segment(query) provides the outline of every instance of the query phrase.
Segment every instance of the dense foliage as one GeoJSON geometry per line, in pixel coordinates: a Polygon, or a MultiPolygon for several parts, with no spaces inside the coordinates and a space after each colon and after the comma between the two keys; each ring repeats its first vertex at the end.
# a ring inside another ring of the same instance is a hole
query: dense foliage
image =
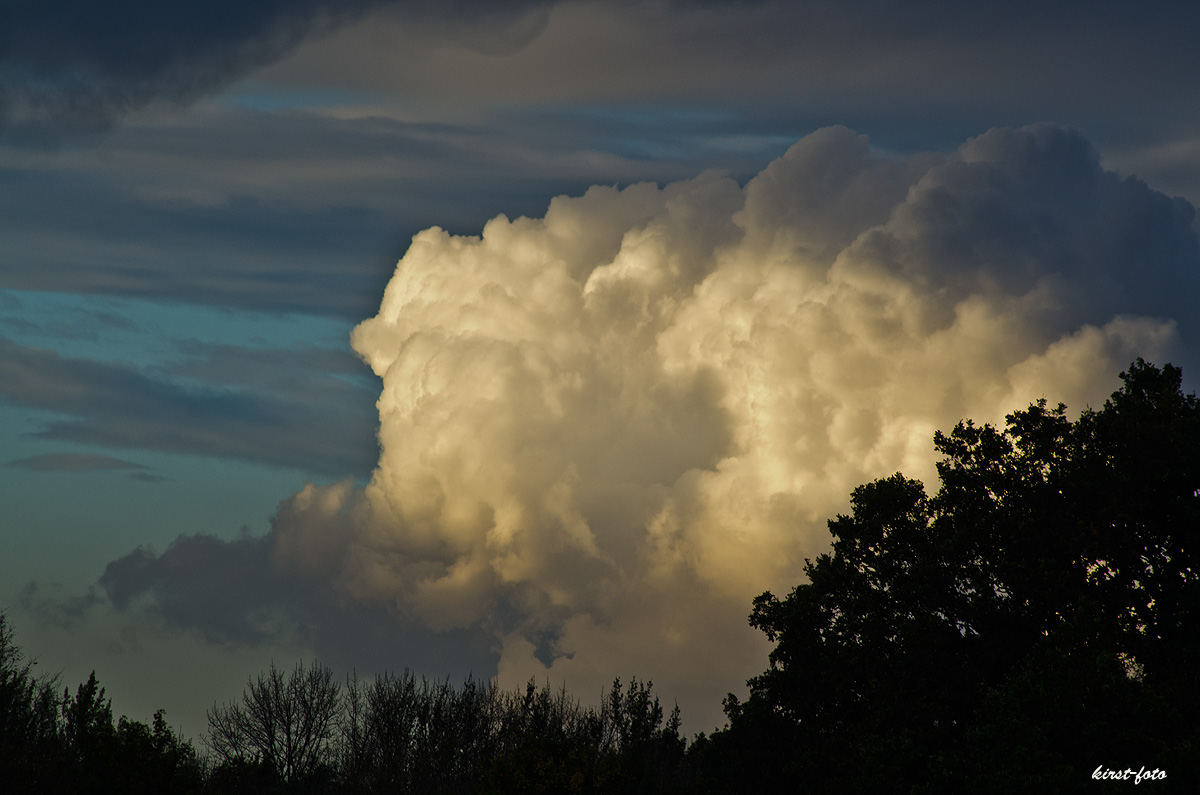
{"type": "Polygon", "coordinates": [[[130,795],[151,795],[155,793],[188,793],[200,791],[203,770],[191,744],[177,736],[166,724],[162,710],[155,714],[151,726],[123,717],[114,724],[110,702],[93,674],[73,694],[65,688],[59,696],[57,679],[35,677],[32,662],[24,657],[4,616],[0,614],[0,790],[11,793],[126,793],[130,795]]]}
{"type": "Polygon", "coordinates": [[[511,693],[472,679],[459,687],[404,674],[340,683],[320,664],[270,670],[250,680],[241,700],[212,708],[201,754],[168,728],[160,711],[150,726],[114,716],[94,674],[73,693],[34,673],[0,614],[0,789],[7,793],[606,793],[745,792],[896,793],[1079,792],[1116,783],[1092,780],[1095,770],[1162,770],[1169,778],[1152,782],[1156,792],[1200,792],[1200,631],[1200,401],[1182,392],[1180,370],[1136,361],[1122,377],[1125,385],[1099,410],[1085,410],[1075,422],[1042,401],[1009,416],[1004,430],[966,421],[936,439],[940,488],[932,497],[921,483],[897,474],[854,489],[850,513],[831,520],[832,549],[806,565],[807,580],[782,599],[768,592],[755,599],[750,621],[775,643],[767,671],[751,680],[749,700],[726,699],[727,727],[686,746],[677,710],[666,716],[649,683],[616,681],[601,706],[587,707],[548,686],[511,693]]]}
{"type": "Polygon", "coordinates": [[[1200,403],[1181,392],[1181,371],[1168,365],[1160,370],[1138,359],[1122,377],[1125,385],[1099,410],[1086,410],[1074,423],[1043,401],[1008,416],[1005,430],[965,422],[936,438],[941,486],[935,496],[900,474],[859,487],[852,493],[852,514],[830,521],[833,550],[806,565],[808,580],[782,600],[768,592],[756,599],[750,621],[776,643],[767,672],[751,680],[747,703],[727,702],[731,726],[708,743],[709,771],[717,789],[794,792],[800,781],[818,792],[1077,792],[1092,786],[1095,768],[1167,771],[1171,791],[1200,791],[1192,777],[1200,767],[1200,686],[1200,403]]]}

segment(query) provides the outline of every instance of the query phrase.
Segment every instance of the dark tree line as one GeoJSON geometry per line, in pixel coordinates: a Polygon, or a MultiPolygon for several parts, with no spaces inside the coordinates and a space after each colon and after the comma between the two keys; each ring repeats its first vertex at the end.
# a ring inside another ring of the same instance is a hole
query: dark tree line
{"type": "Polygon", "coordinates": [[[111,704],[93,674],[72,693],[65,687],[60,695],[58,678],[34,676],[32,663],[18,647],[5,617],[0,613],[0,791],[7,793],[128,793],[132,795],[198,792],[203,780],[203,770],[193,746],[170,730],[160,709],[150,725],[123,717],[114,723],[111,704]]]}
{"type": "Polygon", "coordinates": [[[203,740],[212,753],[211,785],[220,791],[273,792],[438,793],[663,793],[680,791],[685,743],[679,734],[679,710],[666,717],[649,683],[615,681],[601,707],[584,707],[565,692],[529,684],[524,692],[509,692],[469,678],[460,688],[444,680],[418,679],[410,672],[379,677],[368,683],[351,676],[344,685],[333,680],[330,670],[314,664],[285,673],[274,667],[249,684],[241,700],[209,711],[210,732],[203,740]]]}
{"type": "Polygon", "coordinates": [[[668,793],[683,792],[685,748],[678,709],[666,716],[649,683],[615,681],[600,707],[585,707],[566,693],[530,683],[524,691],[511,692],[470,678],[459,688],[444,680],[419,679],[409,671],[364,682],[353,675],[342,685],[329,669],[315,663],[284,671],[274,666],[249,681],[240,700],[209,709],[209,731],[201,738],[203,753],[171,731],[159,710],[150,726],[124,717],[114,723],[111,705],[94,674],[74,692],[58,690],[58,679],[39,678],[15,642],[4,616],[0,613],[0,793],[282,793],[382,793],[436,795],[464,793],[668,793]]]}
{"type": "Polygon", "coordinates": [[[677,709],[666,716],[649,683],[616,681],[599,707],[588,707],[546,685],[512,693],[470,678],[460,686],[403,674],[340,683],[320,664],[269,670],[249,681],[241,700],[212,708],[201,754],[168,728],[160,711],[150,726],[123,718],[114,724],[110,704],[93,676],[72,695],[55,680],[35,677],[0,613],[0,792],[361,793],[1074,793],[1123,785],[1093,776],[1096,771],[1163,771],[1146,785],[1159,792],[1200,792],[1200,458],[1200,401],[1182,392],[1180,369],[1137,361],[1122,375],[1123,385],[1099,410],[1087,409],[1073,422],[1043,400],[1008,416],[1005,429],[965,421],[935,438],[940,486],[931,496],[922,484],[898,474],[859,487],[851,494],[851,513],[831,519],[832,550],[805,565],[806,580],[782,599],[768,592],[755,599],[749,621],[775,643],[766,672],[751,679],[749,699],[726,698],[727,726],[686,744],[677,709]]]}

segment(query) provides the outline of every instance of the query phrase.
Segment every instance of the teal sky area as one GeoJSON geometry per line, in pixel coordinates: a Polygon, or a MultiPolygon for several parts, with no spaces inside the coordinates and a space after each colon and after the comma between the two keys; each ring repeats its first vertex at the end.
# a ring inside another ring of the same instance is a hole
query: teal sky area
{"type": "MultiPolygon", "coordinates": [[[[752,581],[753,555],[736,551],[705,575],[639,565],[645,551],[618,527],[668,528],[668,512],[748,455],[751,422],[737,425],[737,381],[680,383],[639,372],[613,393],[647,395],[614,429],[654,428],[654,451],[583,430],[530,431],[534,407],[511,412],[516,376],[473,382],[497,349],[460,347],[509,318],[480,297],[499,284],[532,329],[569,303],[513,276],[530,256],[544,269],[612,267],[615,280],[658,256],[670,278],[729,262],[767,220],[754,263],[819,260],[830,273],[867,250],[871,231],[888,223],[914,259],[895,271],[946,300],[944,318],[963,317],[1003,292],[1009,308],[1043,295],[1049,309],[997,327],[1031,350],[990,393],[982,357],[976,382],[937,397],[944,414],[1027,393],[1022,378],[1060,355],[1080,364],[1063,388],[1091,401],[1115,386],[1121,356],[1171,354],[1196,384],[1197,230],[1193,205],[1200,201],[1200,92],[1193,61],[1200,9],[1189,3],[1015,3],[1001,15],[956,3],[615,2],[312,2],[106,3],[103,14],[76,0],[56,4],[0,3],[0,304],[0,604],[28,652],[72,687],[95,668],[117,711],[145,721],[161,705],[189,737],[203,734],[205,708],[237,696],[245,679],[269,664],[319,656],[342,672],[410,668],[429,675],[571,676],[583,683],[680,667],[647,647],[690,649],[703,623],[665,612],[652,628],[621,613],[622,582],[702,582],[712,589],[689,603],[741,639],[751,594],[782,583],[752,581]],[[377,313],[397,264],[423,229],[478,236],[492,217],[542,219],[557,196],[583,197],[570,245],[535,236],[502,251],[499,231],[473,271],[451,257],[409,264],[427,297],[404,306],[358,355],[350,346],[354,327],[377,313]],[[432,338],[439,341],[422,378],[389,382],[390,394],[498,395],[492,415],[468,403],[446,403],[446,424],[427,436],[418,410],[384,426],[389,463],[376,497],[361,497],[380,460],[379,374],[432,338]],[[543,532],[530,502],[508,514],[499,485],[468,482],[474,455],[496,470],[562,466],[562,485],[609,477],[588,498],[543,511],[557,530],[543,532]],[[296,508],[307,483],[344,496],[318,523],[296,508]],[[690,179],[723,174],[679,199],[616,189],[690,179]],[[599,546],[587,566],[536,568],[586,535],[599,546]],[[468,474],[442,478],[427,510],[410,489],[451,458],[468,474]],[[283,503],[300,539],[288,548],[273,519],[283,503]],[[1053,125],[1023,138],[975,135],[1039,123],[1053,125]],[[505,557],[497,531],[538,539],[505,557]],[[975,163],[990,163],[1012,189],[968,174],[975,163]],[[1093,230],[1116,230],[1107,254],[1083,242],[1093,230]],[[456,574],[435,587],[420,579],[439,566],[456,574]],[[466,541],[475,520],[488,525],[487,543],[466,541]],[[600,509],[598,493],[631,507],[600,509]],[[629,624],[629,635],[586,641],[629,624]],[[1084,194],[1095,206],[1065,209],[1084,194]]],[[[745,469],[744,479],[776,477],[770,514],[816,527],[792,557],[821,548],[826,506],[854,479],[905,461],[906,429],[880,414],[858,459],[803,478],[789,463],[745,469]]],[[[587,383],[599,429],[613,377],[585,379],[636,350],[717,357],[723,335],[704,336],[699,303],[687,331],[600,348],[594,369],[550,357],[528,368],[579,367],[553,384],[587,383]]],[[[685,704],[685,727],[706,731],[721,722],[719,698],[756,673],[754,651],[660,683],[685,704]]],[[[722,295],[717,278],[669,287],[638,311],[722,295]]],[[[803,387],[762,386],[802,417],[838,415],[803,387]]],[[[789,287],[762,269],[740,281],[748,301],[789,287]]],[[[634,315],[582,327],[578,337],[642,328],[634,315]]],[[[774,371],[782,378],[824,378],[820,357],[774,371]]],[[[828,438],[853,450],[865,435],[831,421],[828,438]]],[[[694,567],[713,557],[711,536],[697,523],[694,567]]],[[[943,417],[932,409],[911,422],[915,439],[943,417]]],[[[903,246],[869,250],[881,263],[903,246]]]]}
{"type": "MultiPolygon", "coordinates": [[[[3,601],[8,617],[43,670],[61,671],[66,681],[83,680],[93,668],[109,685],[119,708],[142,717],[164,707],[191,735],[203,730],[203,704],[193,696],[180,697],[174,684],[184,678],[212,681],[212,699],[238,693],[248,671],[257,670],[264,658],[264,648],[241,650],[158,633],[94,610],[86,623],[50,608],[56,601],[86,598],[104,563],[139,547],[164,550],[179,536],[201,534],[227,538],[266,534],[278,503],[310,481],[327,482],[343,477],[364,480],[370,471],[365,466],[339,475],[216,455],[195,455],[185,448],[164,450],[133,441],[119,446],[42,438],[41,434],[65,417],[28,404],[0,406],[5,458],[0,484],[6,554],[0,564],[0,581],[9,584],[3,601]],[[150,683],[147,689],[129,686],[139,681],[150,683]]],[[[272,313],[113,296],[7,290],[0,299],[0,323],[11,343],[52,352],[69,360],[96,362],[148,372],[173,370],[198,346],[236,346],[259,351],[322,350],[346,359],[337,377],[364,416],[371,413],[378,388],[373,375],[345,353],[351,324],[339,319],[308,314],[272,313]]],[[[194,388],[213,387],[201,372],[190,376],[171,375],[172,382],[194,388]]],[[[304,651],[291,643],[272,652],[288,659],[304,651]]]]}
{"type": "MultiPolygon", "coordinates": [[[[19,565],[5,572],[9,582],[29,573],[42,580],[62,577],[63,562],[81,568],[70,572],[73,578],[93,575],[95,559],[142,544],[164,547],[179,533],[236,534],[244,527],[261,534],[277,502],[317,474],[301,469],[219,457],[198,457],[185,450],[162,451],[131,443],[127,446],[91,445],[40,436],[64,415],[26,405],[3,406],[6,460],[2,484],[7,518],[12,521],[10,540],[25,550],[19,565]],[[57,550],[74,548],[79,555],[64,561],[57,550]]],[[[358,398],[363,412],[371,412],[378,388],[373,376],[347,353],[350,323],[314,315],[280,314],[107,296],[6,290],[0,297],[0,322],[10,342],[63,357],[146,371],[168,371],[188,357],[189,346],[238,346],[263,351],[318,349],[344,357],[345,371],[334,375],[358,398]]],[[[174,381],[201,388],[205,377],[173,375],[174,381]]],[[[364,479],[370,470],[345,475],[364,479]]]]}

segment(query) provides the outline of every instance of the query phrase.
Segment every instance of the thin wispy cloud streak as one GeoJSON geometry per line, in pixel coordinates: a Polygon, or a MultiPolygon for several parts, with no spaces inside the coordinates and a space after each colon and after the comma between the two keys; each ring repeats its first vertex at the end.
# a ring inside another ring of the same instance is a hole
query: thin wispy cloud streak
{"type": "MultiPolygon", "coordinates": [[[[368,392],[331,374],[324,383],[310,374],[304,379],[272,377],[267,366],[246,372],[254,361],[266,366],[271,355],[237,351],[243,361],[222,365],[218,350],[180,365],[172,377],[151,376],[131,365],[70,357],[0,339],[0,401],[61,415],[45,421],[43,429],[31,433],[35,438],[81,444],[231,458],[341,478],[369,472],[375,444],[368,392]],[[195,376],[216,377],[213,381],[201,382],[195,376]],[[190,366],[190,383],[181,379],[190,366]]],[[[341,356],[325,356],[336,361],[337,374],[350,369],[341,356]]],[[[286,351],[277,357],[285,363],[304,354],[286,351]]],[[[312,363],[320,366],[321,354],[312,363]]]]}
{"type": "MultiPolygon", "coordinates": [[[[701,169],[698,149],[689,162],[654,167],[649,175],[645,163],[604,151],[604,142],[565,136],[551,144],[544,132],[526,133],[524,121],[500,119],[489,125],[407,123],[385,118],[342,119],[318,112],[277,113],[223,108],[180,125],[127,125],[98,148],[80,147],[43,155],[0,149],[0,259],[5,287],[134,297],[275,312],[300,312],[357,320],[373,311],[394,262],[417,230],[436,224],[456,232],[479,228],[499,205],[530,215],[543,213],[548,195],[585,190],[589,184],[643,178],[676,179],[701,169]]],[[[728,161],[750,174],[747,156],[728,161]]]]}
{"type": "Polygon", "coordinates": [[[172,480],[166,476],[150,472],[139,471],[129,473],[125,475],[126,479],[132,480],[148,484],[158,484],[172,480]]]}
{"type": "Polygon", "coordinates": [[[51,453],[17,459],[8,462],[7,466],[33,471],[60,472],[86,472],[112,470],[144,470],[148,468],[143,465],[106,455],[81,453],[51,453]]]}
{"type": "Polygon", "coordinates": [[[0,248],[5,260],[4,285],[10,289],[60,291],[144,298],[280,312],[293,311],[348,317],[360,315],[369,293],[378,289],[378,262],[385,247],[359,244],[374,234],[385,244],[392,236],[383,232],[384,216],[376,210],[352,207],[305,208],[235,193],[208,202],[154,195],[165,186],[146,185],[143,196],[103,179],[89,178],[69,186],[45,175],[25,173],[0,189],[6,233],[0,248]]]}

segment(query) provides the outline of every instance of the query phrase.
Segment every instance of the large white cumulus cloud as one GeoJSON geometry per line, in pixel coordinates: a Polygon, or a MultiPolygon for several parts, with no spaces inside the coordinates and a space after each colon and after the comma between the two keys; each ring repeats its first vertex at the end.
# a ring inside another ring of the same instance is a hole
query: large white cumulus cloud
{"type": "Polygon", "coordinates": [[[990,422],[1038,397],[1096,406],[1115,386],[1115,374],[1137,354],[1158,362],[1188,352],[1199,259],[1191,206],[1103,170],[1087,140],[1069,130],[1042,126],[985,133],[951,155],[890,159],[873,154],[866,139],[840,127],[808,135],[744,186],[714,173],[662,187],[593,188],[579,198],[555,198],[543,219],[495,217],[478,237],[453,236],[435,227],[417,235],[387,288],[378,315],[356,328],[352,345],[384,381],[379,401],[381,458],[366,489],[309,487],[283,504],[275,522],[275,564],[295,576],[319,579],[349,603],[380,607],[437,631],[470,628],[494,635],[503,685],[547,674],[586,694],[616,674],[649,677],[703,727],[717,719],[721,695],[764,667],[766,643],[745,625],[752,597],[766,589],[785,590],[799,580],[802,561],[826,548],[828,518],[844,508],[853,486],[898,470],[933,481],[932,433],[967,416],[990,422]]]}

